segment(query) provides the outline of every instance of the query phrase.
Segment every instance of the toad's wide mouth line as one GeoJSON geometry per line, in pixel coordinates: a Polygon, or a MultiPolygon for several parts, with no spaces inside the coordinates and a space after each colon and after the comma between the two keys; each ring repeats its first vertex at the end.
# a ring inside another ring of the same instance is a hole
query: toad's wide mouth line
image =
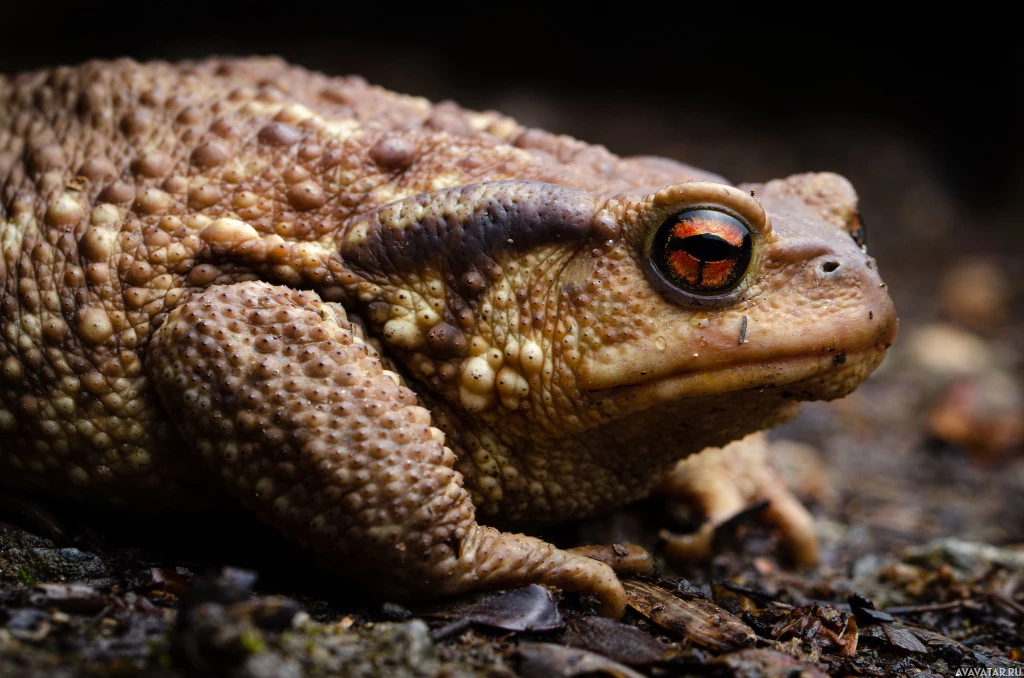
{"type": "Polygon", "coordinates": [[[856,351],[832,352],[810,356],[805,355],[776,358],[763,362],[740,363],[703,370],[690,371],[658,378],[645,383],[612,387],[590,391],[595,398],[609,397],[628,411],[638,411],[672,400],[788,385],[809,380],[831,371],[862,370],[864,364],[870,362],[872,368],[880,362],[886,351],[885,344],[879,344],[856,351]]]}

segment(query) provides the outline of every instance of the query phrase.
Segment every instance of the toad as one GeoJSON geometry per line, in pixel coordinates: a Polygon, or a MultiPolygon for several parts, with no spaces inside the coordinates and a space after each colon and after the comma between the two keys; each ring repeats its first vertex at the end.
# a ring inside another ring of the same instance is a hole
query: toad
{"type": "Polygon", "coordinates": [[[774,515],[809,561],[815,545],[806,515],[744,454],[731,477],[729,447],[684,459],[784,421],[802,400],[839,398],[853,390],[878,364],[897,333],[895,311],[864,244],[854,190],[838,175],[821,173],[735,187],[720,177],[667,159],[617,157],[601,147],[523,126],[509,118],[391,93],[354,77],[330,78],[269,58],[142,64],[121,60],[0,77],[0,483],[35,495],[141,515],[196,510],[225,495],[312,551],[324,566],[390,596],[418,599],[535,582],[596,596],[605,615],[621,615],[625,591],[599,549],[564,550],[513,529],[592,515],[643,497],[657,487],[695,495],[714,515],[759,495],[779,498],[774,515]]]}

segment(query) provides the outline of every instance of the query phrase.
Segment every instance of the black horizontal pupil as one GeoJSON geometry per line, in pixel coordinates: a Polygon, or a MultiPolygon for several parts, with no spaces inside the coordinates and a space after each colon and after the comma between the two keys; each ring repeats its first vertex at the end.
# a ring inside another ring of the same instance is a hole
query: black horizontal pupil
{"type": "Polygon", "coordinates": [[[716,262],[731,259],[737,259],[740,253],[739,249],[717,235],[708,233],[689,236],[680,240],[670,241],[669,249],[684,251],[699,261],[710,262],[716,262]]]}

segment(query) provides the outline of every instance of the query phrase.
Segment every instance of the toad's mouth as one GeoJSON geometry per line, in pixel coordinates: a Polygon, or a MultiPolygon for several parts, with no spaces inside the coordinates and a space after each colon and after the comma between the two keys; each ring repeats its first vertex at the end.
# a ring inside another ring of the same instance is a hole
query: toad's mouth
{"type": "Polygon", "coordinates": [[[886,344],[882,343],[861,350],[774,358],[768,361],[747,362],[679,373],[654,379],[644,383],[620,386],[591,391],[591,395],[599,401],[611,401],[621,415],[641,411],[669,401],[757,389],[767,389],[785,386],[783,398],[797,400],[831,400],[846,395],[855,389],[881,362],[886,352],[886,344]]]}

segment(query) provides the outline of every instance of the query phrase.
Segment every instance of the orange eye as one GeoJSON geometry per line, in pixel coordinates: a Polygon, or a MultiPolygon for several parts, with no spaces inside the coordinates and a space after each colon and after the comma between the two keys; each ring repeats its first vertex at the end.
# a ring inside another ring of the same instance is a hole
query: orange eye
{"type": "Polygon", "coordinates": [[[866,248],[866,239],[867,235],[866,230],[866,226],[860,213],[856,212],[854,215],[852,222],[849,226],[849,231],[852,237],[858,246],[862,248],[866,248]]]}
{"type": "Polygon", "coordinates": [[[651,248],[651,256],[654,263],[667,280],[684,292],[700,295],[713,295],[726,292],[740,282],[750,265],[752,257],[752,245],[750,232],[744,224],[728,214],[708,209],[694,209],[678,213],[664,222],[654,236],[651,248]]]}

